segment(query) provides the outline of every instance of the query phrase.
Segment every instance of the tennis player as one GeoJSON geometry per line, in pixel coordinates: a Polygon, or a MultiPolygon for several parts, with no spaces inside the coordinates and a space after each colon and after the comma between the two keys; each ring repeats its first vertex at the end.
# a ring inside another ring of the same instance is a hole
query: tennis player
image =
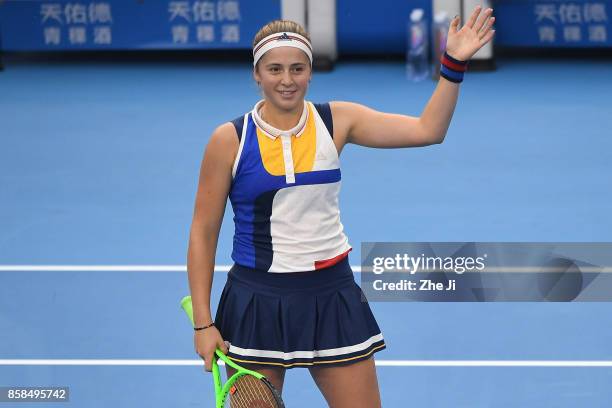
{"type": "Polygon", "coordinates": [[[219,348],[238,364],[264,374],[281,393],[285,374],[288,368],[307,367],[330,407],[373,408],[381,405],[373,354],[386,348],[384,339],[362,291],[354,280],[348,257],[351,248],[339,216],[338,199],[341,177],[339,156],[346,143],[379,148],[399,148],[437,144],[443,141],[451,120],[468,60],[494,36],[492,10],[477,7],[465,25],[459,29],[459,18],[455,17],[450,24],[446,52],[441,62],[441,78],[421,117],[378,112],[360,104],[346,102],[314,103],[304,100],[312,75],[312,46],[308,35],[300,25],[286,20],[273,21],[258,31],[253,43],[253,74],[263,96],[251,111],[215,129],[207,146],[202,163],[189,244],[188,273],[194,313],[196,351],[205,361],[205,370],[210,371],[215,348],[219,348]],[[233,208],[235,228],[232,256],[233,262],[213,322],[210,305],[210,296],[218,237],[228,196],[233,208]]]}

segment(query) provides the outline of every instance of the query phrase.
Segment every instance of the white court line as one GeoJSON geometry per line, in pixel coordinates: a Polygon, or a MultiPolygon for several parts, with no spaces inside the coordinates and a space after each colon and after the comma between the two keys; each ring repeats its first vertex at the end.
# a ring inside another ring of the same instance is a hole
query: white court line
{"type": "MultiPolygon", "coordinates": [[[[73,272],[87,272],[91,271],[114,272],[187,272],[187,265],[0,265],[0,272],[62,272],[66,271],[73,272]]],[[[215,265],[215,271],[220,272],[228,272],[232,265],[215,265]]],[[[361,272],[361,266],[351,266],[354,272],[361,272]]]]}
{"type": "MultiPolygon", "coordinates": [[[[391,367],[612,367],[612,361],[575,360],[454,360],[375,360],[376,366],[391,367]]],[[[15,365],[24,366],[202,366],[204,362],[200,359],[188,360],[163,360],[125,359],[121,360],[115,359],[1,359],[0,366],[11,366],[15,365]]]]}

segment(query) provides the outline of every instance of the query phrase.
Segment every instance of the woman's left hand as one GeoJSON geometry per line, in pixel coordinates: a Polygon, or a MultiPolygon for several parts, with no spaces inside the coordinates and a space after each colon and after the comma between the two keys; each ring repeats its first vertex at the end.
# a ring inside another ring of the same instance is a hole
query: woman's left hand
{"type": "Polygon", "coordinates": [[[451,57],[460,61],[468,61],[476,52],[493,38],[495,30],[491,30],[495,19],[492,15],[493,9],[487,9],[481,14],[481,7],[477,6],[474,10],[468,22],[458,31],[458,27],[460,20],[459,16],[455,17],[451,22],[447,38],[446,51],[451,57]]]}

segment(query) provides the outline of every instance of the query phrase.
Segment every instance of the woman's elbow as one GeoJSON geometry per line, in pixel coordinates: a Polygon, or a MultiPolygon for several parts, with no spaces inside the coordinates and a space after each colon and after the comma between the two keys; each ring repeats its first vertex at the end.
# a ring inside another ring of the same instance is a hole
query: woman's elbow
{"type": "Polygon", "coordinates": [[[445,138],[446,134],[446,131],[445,133],[433,135],[430,141],[432,145],[435,144],[442,144],[445,138]]]}
{"type": "Polygon", "coordinates": [[[444,140],[446,133],[447,132],[443,129],[438,128],[438,129],[422,125],[419,128],[418,137],[421,142],[421,145],[424,146],[437,144],[441,144],[444,140]]]}
{"type": "Polygon", "coordinates": [[[434,141],[434,144],[441,144],[443,143],[445,139],[445,135],[443,135],[443,136],[439,138],[434,141]]]}

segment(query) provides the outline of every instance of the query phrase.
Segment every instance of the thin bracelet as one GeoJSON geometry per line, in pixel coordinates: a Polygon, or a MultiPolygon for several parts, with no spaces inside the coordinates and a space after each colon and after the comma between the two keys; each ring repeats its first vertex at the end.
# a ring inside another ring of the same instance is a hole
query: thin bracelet
{"type": "Polygon", "coordinates": [[[200,327],[194,327],[194,330],[197,331],[206,329],[215,325],[214,322],[213,322],[208,325],[200,327]]]}

